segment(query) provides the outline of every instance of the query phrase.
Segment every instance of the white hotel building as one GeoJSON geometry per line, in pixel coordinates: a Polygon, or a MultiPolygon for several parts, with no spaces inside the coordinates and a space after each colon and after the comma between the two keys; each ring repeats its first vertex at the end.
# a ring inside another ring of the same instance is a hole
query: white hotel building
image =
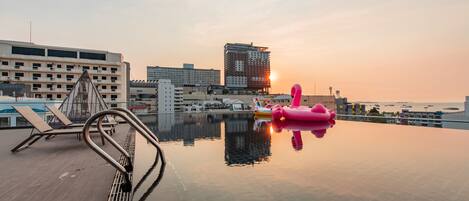
{"type": "Polygon", "coordinates": [[[129,73],[130,69],[129,63],[123,61],[123,54],[104,51],[73,48],[38,45],[32,43],[0,40],[0,82],[24,84],[31,89],[31,96],[34,98],[40,98],[52,100],[63,100],[71,89],[84,70],[87,70],[96,86],[104,99],[111,106],[117,106],[117,103],[123,103],[127,101],[129,73]]]}

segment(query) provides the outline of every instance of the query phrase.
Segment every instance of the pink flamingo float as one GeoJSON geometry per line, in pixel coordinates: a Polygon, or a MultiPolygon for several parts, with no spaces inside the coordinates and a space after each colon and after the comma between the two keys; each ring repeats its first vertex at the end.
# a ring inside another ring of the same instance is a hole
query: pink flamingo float
{"type": "Polygon", "coordinates": [[[294,84],[291,90],[292,101],[290,106],[281,106],[277,105],[273,107],[272,112],[272,116],[274,120],[287,120],[310,121],[314,121],[318,122],[323,121],[329,121],[334,119],[336,115],[334,111],[329,111],[324,105],[320,104],[316,104],[311,108],[304,106],[300,105],[302,94],[302,90],[300,84],[294,84]]]}

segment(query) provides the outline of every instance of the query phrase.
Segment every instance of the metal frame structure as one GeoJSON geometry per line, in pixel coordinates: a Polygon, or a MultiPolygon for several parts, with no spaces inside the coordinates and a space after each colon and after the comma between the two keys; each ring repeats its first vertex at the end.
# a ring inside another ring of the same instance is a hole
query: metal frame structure
{"type": "MultiPolygon", "coordinates": [[[[88,72],[85,70],[74,85],[72,89],[67,96],[58,109],[67,116],[72,122],[77,123],[83,123],[88,117],[97,112],[107,110],[108,108],[101,95],[96,87],[93,83],[88,72]]],[[[59,121],[55,117],[50,121],[55,122],[59,121]]]]}

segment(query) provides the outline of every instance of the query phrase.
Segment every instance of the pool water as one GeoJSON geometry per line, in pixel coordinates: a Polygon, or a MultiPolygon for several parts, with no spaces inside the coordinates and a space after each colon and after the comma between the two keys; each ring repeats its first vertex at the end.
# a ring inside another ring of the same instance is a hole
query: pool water
{"type": "MultiPolygon", "coordinates": [[[[360,122],[338,121],[333,125],[322,126],[318,125],[297,127],[289,125],[277,126],[265,120],[254,120],[251,115],[244,114],[228,115],[213,115],[199,114],[189,115],[148,118],[144,120],[159,137],[168,162],[161,183],[148,194],[147,200],[316,200],[387,200],[391,201],[410,200],[465,201],[469,200],[469,131],[360,122]]],[[[155,149],[137,134],[134,181],[139,180],[155,159],[155,149]]],[[[134,199],[138,200],[156,177],[156,172],[135,194],[134,199]]]]}

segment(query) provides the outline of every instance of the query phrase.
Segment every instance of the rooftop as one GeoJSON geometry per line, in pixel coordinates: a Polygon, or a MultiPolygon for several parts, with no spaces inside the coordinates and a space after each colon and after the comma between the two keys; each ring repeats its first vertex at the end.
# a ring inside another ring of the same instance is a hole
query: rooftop
{"type": "MultiPolygon", "coordinates": [[[[62,136],[57,136],[47,141],[41,140],[30,147],[17,153],[11,153],[10,149],[28,136],[32,129],[10,129],[8,130],[0,130],[0,164],[2,164],[2,170],[0,174],[2,181],[0,184],[0,197],[4,200],[14,201],[35,200],[61,201],[65,200],[72,201],[101,201],[106,200],[110,192],[111,186],[116,170],[101,158],[94,152],[82,141],[78,141],[76,135],[62,136]]],[[[130,139],[131,134],[127,125],[119,125],[114,138],[118,143],[123,144],[130,139]]],[[[108,143],[102,148],[114,157],[118,157],[118,152],[108,143]]]]}

